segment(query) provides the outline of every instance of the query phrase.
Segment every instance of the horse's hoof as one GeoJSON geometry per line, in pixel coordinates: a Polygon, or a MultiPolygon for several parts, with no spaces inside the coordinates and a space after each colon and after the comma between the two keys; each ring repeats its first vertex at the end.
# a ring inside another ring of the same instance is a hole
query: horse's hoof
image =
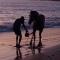
{"type": "Polygon", "coordinates": [[[32,40],[30,43],[30,46],[32,46],[32,40]]]}
{"type": "Polygon", "coordinates": [[[37,49],[39,47],[42,47],[42,43],[41,43],[37,45],[37,49]]]}
{"type": "Polygon", "coordinates": [[[22,45],[21,47],[18,43],[16,46],[18,48],[22,47],[22,45]]]}

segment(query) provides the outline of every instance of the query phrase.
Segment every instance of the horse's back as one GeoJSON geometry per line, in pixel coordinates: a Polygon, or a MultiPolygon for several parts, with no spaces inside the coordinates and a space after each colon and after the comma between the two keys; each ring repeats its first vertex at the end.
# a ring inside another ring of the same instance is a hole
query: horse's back
{"type": "Polygon", "coordinates": [[[44,28],[45,22],[45,16],[42,14],[39,15],[40,26],[44,28]]]}
{"type": "Polygon", "coordinates": [[[45,20],[45,16],[41,14],[40,14],[35,21],[34,24],[33,28],[35,28],[37,30],[42,30],[44,28],[45,20]]]}

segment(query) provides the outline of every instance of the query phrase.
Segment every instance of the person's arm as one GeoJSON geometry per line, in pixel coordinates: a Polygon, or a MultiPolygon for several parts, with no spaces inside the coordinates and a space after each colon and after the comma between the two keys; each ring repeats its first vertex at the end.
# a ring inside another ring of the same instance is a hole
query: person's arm
{"type": "Polygon", "coordinates": [[[25,37],[29,37],[29,33],[24,23],[23,25],[24,29],[26,30],[25,37]]]}
{"type": "Polygon", "coordinates": [[[26,31],[27,33],[28,31],[24,23],[23,22],[23,26],[26,31]]]}

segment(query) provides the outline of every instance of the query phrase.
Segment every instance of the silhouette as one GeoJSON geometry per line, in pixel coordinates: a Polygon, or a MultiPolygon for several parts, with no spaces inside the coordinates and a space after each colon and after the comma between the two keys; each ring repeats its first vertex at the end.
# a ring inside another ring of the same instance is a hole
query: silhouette
{"type": "Polygon", "coordinates": [[[21,18],[16,19],[16,20],[13,25],[13,31],[15,32],[16,38],[16,47],[20,48],[21,47],[20,42],[21,44],[22,35],[21,30],[21,26],[22,24],[26,32],[27,35],[28,33],[28,31],[24,23],[24,19],[25,20],[23,16],[21,16],[21,18]]]}
{"type": "Polygon", "coordinates": [[[38,47],[42,46],[41,37],[42,32],[44,27],[45,20],[45,16],[42,14],[40,14],[36,11],[32,11],[30,12],[29,23],[28,21],[29,25],[32,23],[33,23],[33,34],[32,38],[30,42],[31,47],[32,45],[32,39],[34,39],[33,47],[35,47],[35,37],[36,39],[35,34],[37,29],[39,32],[39,42],[37,46],[38,47]]]}
{"type": "Polygon", "coordinates": [[[22,58],[22,52],[21,54],[20,48],[16,48],[16,56],[15,60],[21,60],[22,58]]]}

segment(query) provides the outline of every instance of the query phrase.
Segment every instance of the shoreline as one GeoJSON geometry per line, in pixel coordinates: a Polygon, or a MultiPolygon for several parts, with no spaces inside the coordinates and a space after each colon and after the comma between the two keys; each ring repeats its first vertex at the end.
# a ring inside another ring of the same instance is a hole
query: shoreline
{"type": "MultiPolygon", "coordinates": [[[[42,44],[43,44],[43,48],[41,49],[41,55],[39,54],[37,49],[35,51],[36,54],[32,54],[32,50],[27,48],[27,46],[26,47],[25,46],[20,49],[22,55],[22,59],[25,60],[27,59],[27,60],[32,60],[33,59],[34,60],[37,55],[37,57],[38,59],[43,58],[43,57],[46,58],[47,60],[50,59],[51,60],[49,57],[52,57],[52,60],[53,60],[55,57],[57,60],[59,60],[59,59],[57,59],[57,56],[59,58],[59,55],[60,55],[60,51],[59,50],[60,50],[60,45],[59,44],[60,44],[60,28],[56,28],[54,29],[54,28],[48,28],[48,29],[44,29],[43,33],[42,33],[42,44]],[[54,56],[51,56],[52,52],[54,56]],[[46,56],[48,56],[48,59],[47,58],[46,56]],[[27,57],[29,58],[27,59],[27,57]],[[33,58],[33,57],[35,57],[33,58]],[[59,53],[58,53],[59,52],[59,53]],[[59,55],[58,54],[59,54],[59,55]],[[40,57],[41,56],[41,57],[40,57]],[[31,58],[32,58],[32,59],[31,58]]],[[[15,35],[14,32],[5,32],[0,34],[0,60],[15,60],[15,59],[18,60],[18,59],[16,59],[17,56],[16,56],[16,48],[14,47],[16,42],[16,40],[15,40],[15,35]]],[[[26,43],[29,43],[31,37],[29,38],[24,37],[24,35],[23,35],[23,39],[22,38],[21,45],[26,44],[26,43]]],[[[36,39],[36,46],[38,42],[38,38],[36,39]]],[[[36,33],[37,37],[38,37],[38,32],[36,33]]],[[[34,50],[33,50],[33,53],[34,53],[34,50]]],[[[22,33],[24,33],[23,31],[22,33]]],[[[40,59],[43,60],[43,59],[40,59]]],[[[19,60],[20,60],[20,59],[19,60]]]]}

